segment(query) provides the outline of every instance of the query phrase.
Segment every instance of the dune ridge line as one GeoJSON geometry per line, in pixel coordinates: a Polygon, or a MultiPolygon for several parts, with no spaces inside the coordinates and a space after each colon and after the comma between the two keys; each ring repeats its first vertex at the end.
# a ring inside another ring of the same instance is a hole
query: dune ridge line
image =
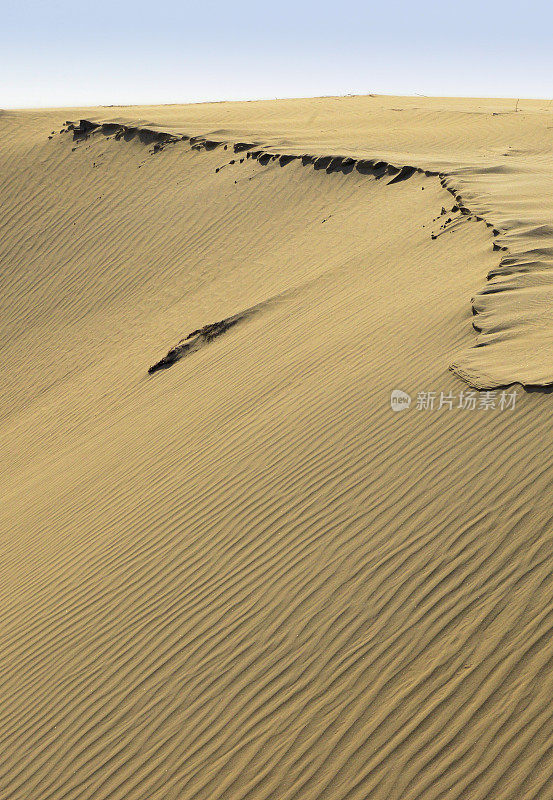
{"type": "MultiPolygon", "coordinates": [[[[491,230],[494,238],[493,249],[506,253],[496,268],[488,272],[486,278],[488,282],[501,273],[503,266],[509,262],[509,248],[504,244],[499,244],[497,238],[503,233],[483,215],[472,211],[455,185],[453,177],[445,172],[432,170],[411,164],[397,165],[381,158],[357,158],[343,155],[305,154],[301,155],[268,148],[260,147],[260,143],[209,138],[204,136],[183,134],[176,135],[153,126],[131,125],[116,121],[97,122],[87,118],[67,122],[63,132],[72,132],[74,140],[80,141],[97,132],[119,140],[130,141],[137,138],[142,144],[152,145],[152,154],[159,153],[169,145],[187,140],[195,150],[212,150],[219,147],[230,148],[234,154],[244,153],[245,158],[256,160],[262,165],[278,161],[281,167],[298,159],[303,166],[311,165],[314,169],[323,170],[328,174],[335,172],[349,173],[354,169],[361,173],[377,178],[390,177],[389,185],[408,179],[416,173],[438,178],[442,187],[453,196],[457,208],[462,215],[484,223],[491,230]]],[[[483,373],[477,374],[460,360],[450,364],[450,369],[473,388],[482,389],[491,388],[498,385],[492,377],[483,373]]],[[[167,358],[171,364],[193,349],[188,341],[183,347],[182,340],[163,359],[150,367],[149,371],[156,371],[167,358]]],[[[482,331],[478,318],[479,310],[477,298],[489,291],[488,284],[470,300],[473,317],[473,327],[477,333],[482,331]]],[[[502,384],[506,386],[520,381],[514,379],[502,384]]],[[[502,291],[501,287],[494,287],[493,292],[502,291]]],[[[528,383],[521,381],[522,385],[544,385],[528,383]]],[[[482,346],[477,342],[474,347],[482,346]]]]}

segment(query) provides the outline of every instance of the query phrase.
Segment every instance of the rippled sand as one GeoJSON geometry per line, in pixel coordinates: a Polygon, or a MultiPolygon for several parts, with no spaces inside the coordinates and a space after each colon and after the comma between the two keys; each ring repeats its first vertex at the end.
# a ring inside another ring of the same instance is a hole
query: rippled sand
{"type": "Polygon", "coordinates": [[[534,101],[469,100],[356,97],[188,106],[0,112],[0,225],[2,388],[0,392],[1,530],[0,793],[1,800],[461,800],[553,798],[553,538],[551,397],[546,388],[523,389],[552,382],[553,111],[534,101]],[[411,395],[411,407],[397,414],[389,405],[395,388],[411,395]]]}

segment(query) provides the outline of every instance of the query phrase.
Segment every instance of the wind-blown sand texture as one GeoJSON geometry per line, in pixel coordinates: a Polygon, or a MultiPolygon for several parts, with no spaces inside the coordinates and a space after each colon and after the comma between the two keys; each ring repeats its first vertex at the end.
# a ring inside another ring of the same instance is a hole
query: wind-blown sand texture
{"type": "Polygon", "coordinates": [[[262,800],[417,800],[553,798],[553,582],[551,395],[547,390],[519,391],[515,410],[390,410],[390,391],[456,393],[517,383],[537,387],[553,383],[553,157],[553,113],[546,102],[477,100],[368,97],[229,104],[0,112],[0,258],[2,289],[1,464],[0,799],[5,800],[262,800]]]}

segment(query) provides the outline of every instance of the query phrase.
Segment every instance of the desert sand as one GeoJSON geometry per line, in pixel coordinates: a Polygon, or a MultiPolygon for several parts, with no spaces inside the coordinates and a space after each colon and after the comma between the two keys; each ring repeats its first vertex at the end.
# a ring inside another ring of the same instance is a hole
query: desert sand
{"type": "Polygon", "coordinates": [[[553,797],[553,432],[551,425],[553,362],[553,108],[547,101],[368,96],[177,106],[0,111],[1,421],[0,799],[5,800],[522,800],[553,797]],[[412,396],[410,409],[393,412],[389,397],[396,388],[412,396]]]}

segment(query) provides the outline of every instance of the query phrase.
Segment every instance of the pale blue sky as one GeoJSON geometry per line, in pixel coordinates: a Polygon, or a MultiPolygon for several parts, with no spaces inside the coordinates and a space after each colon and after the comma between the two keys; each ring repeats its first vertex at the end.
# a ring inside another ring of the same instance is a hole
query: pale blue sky
{"type": "Polygon", "coordinates": [[[553,10],[551,0],[530,0],[523,5],[504,2],[383,0],[377,4],[282,1],[274,3],[209,1],[201,3],[153,2],[54,0],[20,1],[0,5],[0,107],[160,103],[357,93],[553,97],[553,10]]]}

